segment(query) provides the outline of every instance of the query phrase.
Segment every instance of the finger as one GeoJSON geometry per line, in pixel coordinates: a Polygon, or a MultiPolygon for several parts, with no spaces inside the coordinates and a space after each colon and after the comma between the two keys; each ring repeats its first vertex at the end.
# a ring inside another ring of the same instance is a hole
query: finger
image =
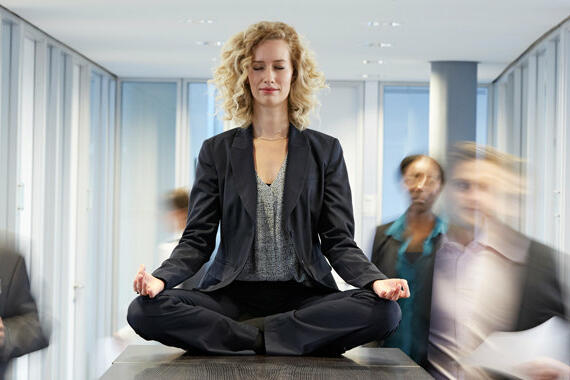
{"type": "Polygon", "coordinates": [[[410,291],[409,286],[407,280],[404,279],[403,282],[402,287],[404,291],[405,295],[404,296],[405,298],[409,298],[411,294],[410,291]]]}
{"type": "Polygon", "coordinates": [[[407,283],[402,283],[402,285],[400,288],[399,294],[399,298],[408,298],[410,297],[410,293],[407,283]]]}
{"type": "Polygon", "coordinates": [[[391,300],[393,301],[397,301],[399,299],[399,295],[400,291],[399,287],[393,289],[393,294],[391,300]]]}
{"type": "Polygon", "coordinates": [[[141,273],[140,272],[137,276],[136,280],[136,284],[135,291],[139,293],[140,293],[143,286],[144,280],[144,275],[141,273]]]}

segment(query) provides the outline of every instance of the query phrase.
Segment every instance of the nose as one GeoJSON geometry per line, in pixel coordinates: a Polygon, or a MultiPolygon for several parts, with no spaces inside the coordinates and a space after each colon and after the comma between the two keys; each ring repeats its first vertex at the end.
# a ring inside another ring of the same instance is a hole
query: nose
{"type": "Polygon", "coordinates": [[[264,83],[270,84],[275,82],[275,72],[272,67],[271,69],[266,70],[266,76],[264,80],[264,83]]]}
{"type": "Polygon", "coordinates": [[[415,190],[419,191],[423,190],[426,184],[427,178],[426,176],[421,176],[421,178],[417,179],[414,187],[412,188],[415,190]]]}

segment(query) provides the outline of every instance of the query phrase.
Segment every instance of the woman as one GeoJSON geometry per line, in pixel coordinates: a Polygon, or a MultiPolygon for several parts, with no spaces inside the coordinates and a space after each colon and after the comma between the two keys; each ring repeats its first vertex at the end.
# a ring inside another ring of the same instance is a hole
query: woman
{"type": "Polygon", "coordinates": [[[432,158],[424,155],[412,155],[402,159],[399,170],[404,186],[409,195],[411,203],[406,212],[395,221],[378,227],[374,239],[372,262],[384,270],[387,275],[401,277],[407,280],[412,291],[412,296],[398,301],[402,311],[402,320],[397,331],[384,342],[384,346],[400,348],[419,364],[425,366],[425,362],[430,321],[431,290],[434,258],[434,253],[440,245],[441,239],[447,228],[446,223],[432,212],[432,207],[441,192],[444,182],[444,173],[439,163],[432,158]]]}
{"type": "Polygon", "coordinates": [[[397,279],[388,279],[370,263],[353,241],[353,218],[347,173],[338,139],[306,129],[309,113],[316,103],[315,92],[324,85],[323,75],[317,70],[314,60],[292,27],[278,22],[261,22],[232,37],[223,48],[221,64],[215,71],[214,80],[221,94],[226,117],[244,125],[206,140],[201,148],[195,182],[191,193],[187,226],[179,243],[168,260],[151,275],[141,267],[134,280],[134,290],[141,294],[129,307],[128,322],[142,337],[182,348],[221,354],[241,352],[287,355],[320,354],[338,354],[362,343],[388,335],[398,324],[400,312],[395,300],[408,296],[407,282],[397,279]],[[221,227],[221,244],[198,289],[190,291],[171,289],[196,272],[210,257],[219,223],[221,227]],[[346,281],[362,289],[346,292],[338,292],[323,253],[346,281]]]}

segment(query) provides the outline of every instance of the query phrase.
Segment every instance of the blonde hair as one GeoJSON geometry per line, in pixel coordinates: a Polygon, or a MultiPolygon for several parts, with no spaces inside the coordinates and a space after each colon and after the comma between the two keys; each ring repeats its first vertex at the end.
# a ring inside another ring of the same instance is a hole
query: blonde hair
{"type": "Polygon", "coordinates": [[[225,119],[234,121],[246,128],[252,122],[254,100],[248,82],[248,70],[252,63],[255,48],[264,41],[271,40],[283,40],[288,44],[293,68],[290,92],[288,98],[288,111],[289,121],[299,129],[303,130],[309,125],[309,113],[319,104],[315,93],[320,89],[326,87],[324,76],[322,72],[318,70],[313,54],[305,45],[293,27],[281,22],[263,22],[251,25],[244,31],[236,34],[225,43],[222,49],[220,65],[215,69],[211,82],[215,84],[219,92],[220,107],[224,110],[225,119]]]}

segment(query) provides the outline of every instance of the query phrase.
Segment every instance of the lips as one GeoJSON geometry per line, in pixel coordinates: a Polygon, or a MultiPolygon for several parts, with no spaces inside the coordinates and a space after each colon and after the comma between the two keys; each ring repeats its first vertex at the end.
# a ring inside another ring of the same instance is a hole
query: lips
{"type": "Polygon", "coordinates": [[[267,93],[271,93],[276,92],[279,90],[275,88],[261,88],[260,91],[267,93]]]}

